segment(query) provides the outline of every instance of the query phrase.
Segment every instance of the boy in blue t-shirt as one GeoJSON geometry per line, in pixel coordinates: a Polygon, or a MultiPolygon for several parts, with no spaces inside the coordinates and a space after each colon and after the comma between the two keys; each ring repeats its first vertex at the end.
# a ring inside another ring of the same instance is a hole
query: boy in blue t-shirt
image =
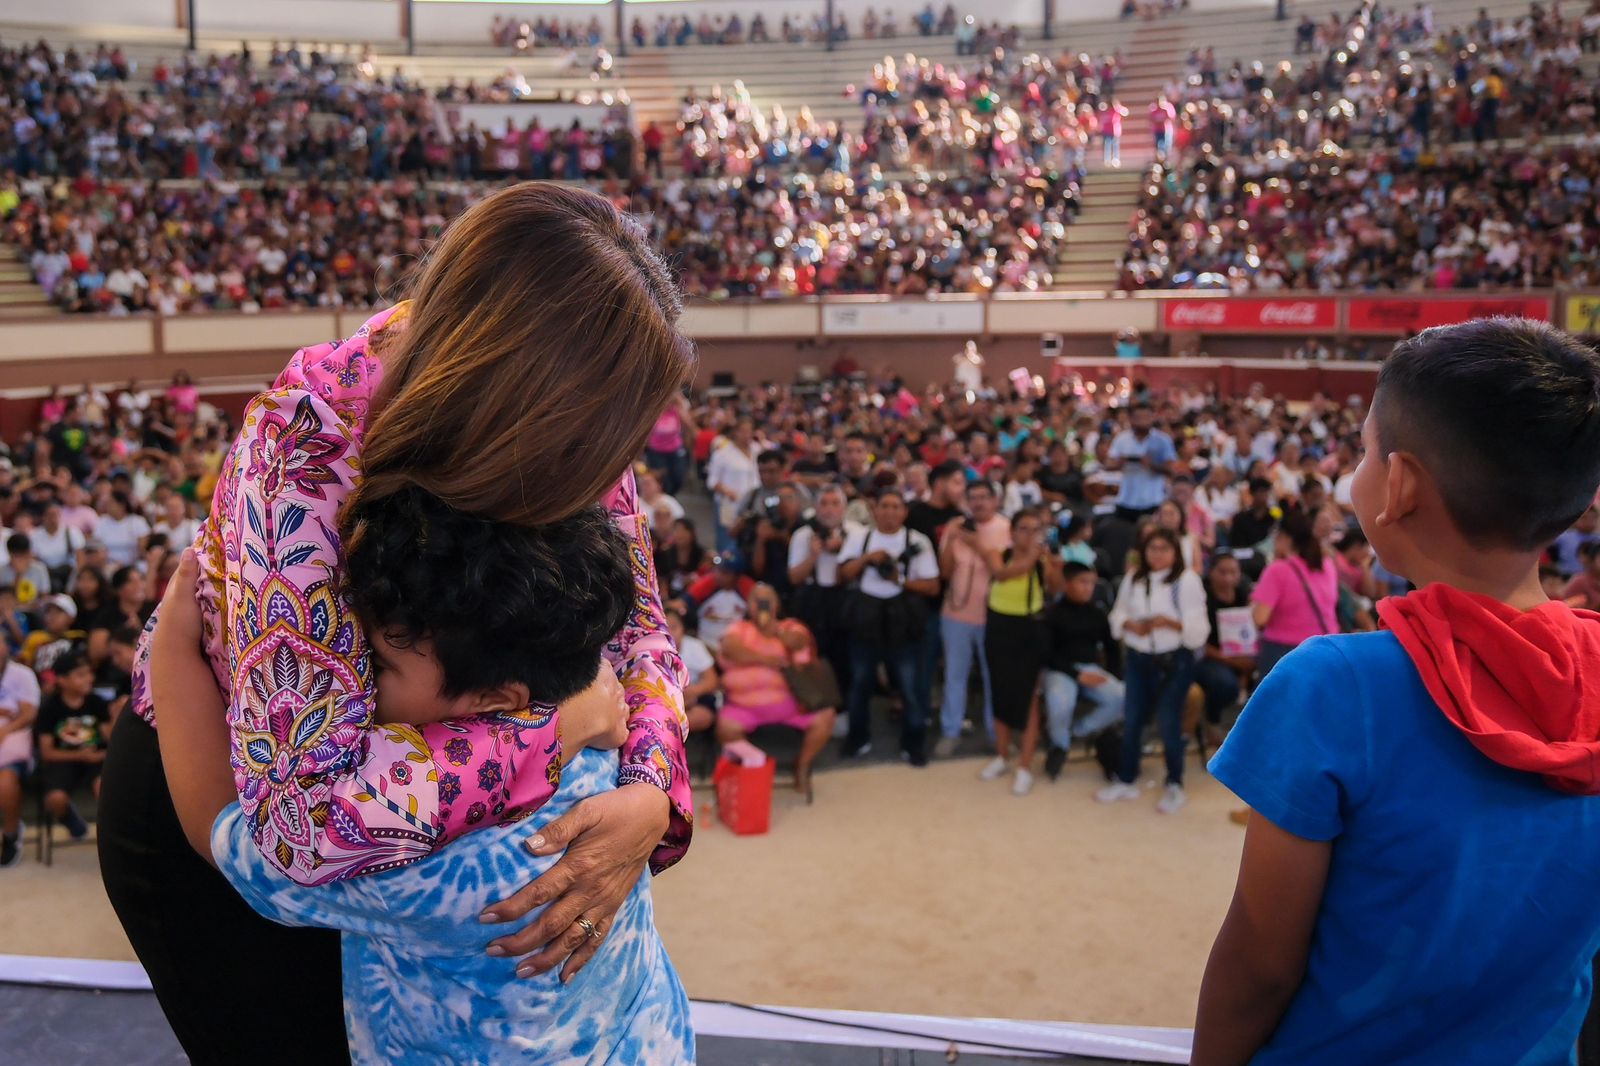
{"type": "Polygon", "coordinates": [[[1252,808],[1234,900],[1216,941],[1201,987],[1194,1064],[1571,1063],[1591,993],[1591,966],[1600,938],[1600,616],[1549,600],[1539,582],[1540,553],[1593,503],[1600,480],[1600,356],[1544,323],[1501,319],[1429,330],[1398,345],[1381,370],[1352,492],[1356,515],[1385,568],[1414,582],[1418,591],[1379,604],[1385,631],[1312,639],[1286,658],[1259,688],[1210,770],[1252,808]]]}

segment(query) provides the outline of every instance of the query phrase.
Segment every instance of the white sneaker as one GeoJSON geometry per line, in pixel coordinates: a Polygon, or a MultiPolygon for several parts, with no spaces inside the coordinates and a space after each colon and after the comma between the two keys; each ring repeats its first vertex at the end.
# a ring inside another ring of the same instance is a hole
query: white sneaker
{"type": "Polygon", "coordinates": [[[1098,790],[1095,794],[1096,801],[1106,805],[1122,801],[1140,798],[1141,792],[1137,785],[1116,781],[1098,790]]]}
{"type": "Polygon", "coordinates": [[[1163,795],[1157,806],[1158,812],[1165,814],[1174,814],[1187,804],[1186,794],[1182,786],[1177,784],[1169,784],[1164,791],[1163,795]]]}
{"type": "Polygon", "coordinates": [[[1016,772],[1011,792],[1016,796],[1024,796],[1030,792],[1034,781],[1032,773],[1028,770],[1019,768],[1016,772]]]}
{"type": "Polygon", "coordinates": [[[941,737],[936,743],[933,750],[933,757],[937,759],[947,759],[954,755],[958,746],[958,739],[953,737],[941,737]]]}
{"type": "Polygon", "coordinates": [[[1010,766],[1004,757],[997,756],[983,767],[979,775],[981,780],[988,781],[996,780],[1005,774],[1010,766]]]}

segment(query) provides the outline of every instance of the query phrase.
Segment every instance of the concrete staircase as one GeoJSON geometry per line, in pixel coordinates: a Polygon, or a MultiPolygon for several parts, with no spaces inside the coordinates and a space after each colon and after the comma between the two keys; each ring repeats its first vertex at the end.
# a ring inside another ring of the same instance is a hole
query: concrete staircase
{"type": "Polygon", "coordinates": [[[14,248],[0,248],[0,319],[37,316],[57,313],[57,309],[49,303],[47,295],[33,280],[29,268],[20,259],[14,248]]]}

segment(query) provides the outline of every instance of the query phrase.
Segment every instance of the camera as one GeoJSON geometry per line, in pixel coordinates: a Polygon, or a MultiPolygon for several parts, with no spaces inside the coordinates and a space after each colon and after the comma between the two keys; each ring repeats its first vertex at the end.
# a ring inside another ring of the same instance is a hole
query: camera
{"type": "Polygon", "coordinates": [[[774,524],[779,524],[779,506],[782,498],[776,493],[766,495],[761,502],[766,519],[774,524]]]}

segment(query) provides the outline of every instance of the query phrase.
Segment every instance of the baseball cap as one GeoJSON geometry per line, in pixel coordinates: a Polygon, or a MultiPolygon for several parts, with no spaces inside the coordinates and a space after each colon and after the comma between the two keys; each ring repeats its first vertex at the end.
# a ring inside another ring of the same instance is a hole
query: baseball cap
{"type": "Polygon", "coordinates": [[[735,573],[741,573],[744,568],[744,561],[737,551],[731,551],[716,556],[713,560],[713,567],[719,570],[735,573]]]}
{"type": "Polygon", "coordinates": [[[60,610],[68,616],[69,621],[75,620],[79,611],[72,597],[63,594],[55,594],[43,598],[41,606],[45,609],[53,607],[60,610]]]}

